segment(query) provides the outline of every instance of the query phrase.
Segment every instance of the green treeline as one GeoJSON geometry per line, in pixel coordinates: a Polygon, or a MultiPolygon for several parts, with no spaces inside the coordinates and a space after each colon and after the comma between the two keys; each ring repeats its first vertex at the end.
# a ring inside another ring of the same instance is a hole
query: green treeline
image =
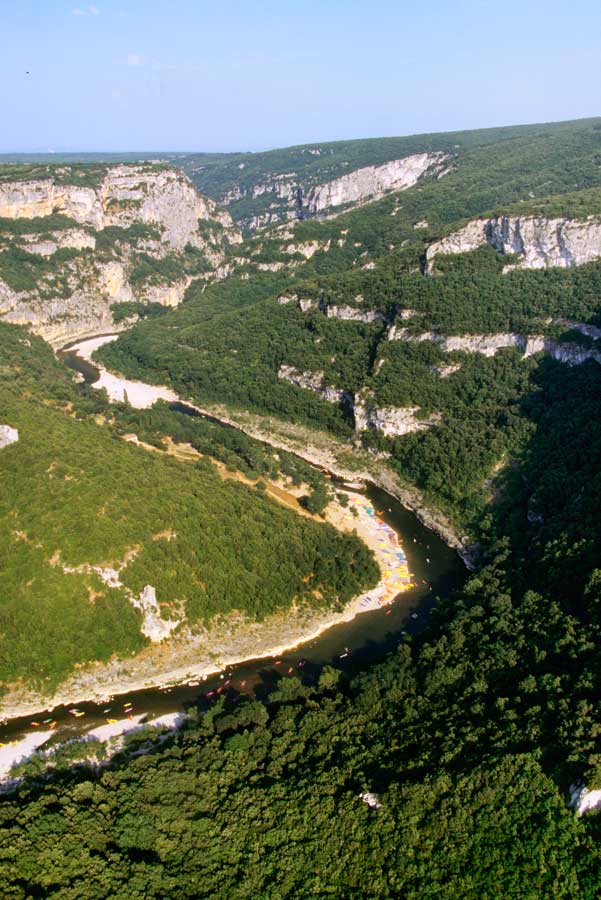
{"type": "Polygon", "coordinates": [[[172,385],[184,396],[198,402],[218,402],[307,424],[350,440],[354,423],[350,406],[329,403],[313,392],[296,388],[277,377],[283,362],[304,371],[323,372],[325,383],[353,394],[366,387],[373,392],[374,402],[383,407],[419,407],[422,415],[440,413],[440,424],[428,431],[395,439],[367,435],[369,444],[391,454],[398,472],[424,489],[430,501],[446,510],[460,525],[474,529],[489,492],[487,481],[498,461],[517,451],[533,425],[520,400],[537,386],[532,381],[537,362],[523,359],[517,350],[502,350],[493,358],[461,352],[444,353],[434,341],[388,341],[386,321],[417,335],[429,331],[443,335],[507,333],[541,334],[592,344],[592,340],[553,322],[561,318],[596,323],[601,289],[601,263],[569,269],[502,272],[507,260],[488,248],[443,260],[440,273],[432,278],[408,272],[385,260],[372,271],[342,273],[286,285],[281,274],[242,281],[230,279],[201,293],[192,293],[182,308],[132,330],[98,352],[105,364],[130,376],[172,385]],[[377,310],[386,320],[369,324],[326,317],[322,307],[348,305],[360,310],[377,310]],[[288,292],[317,301],[323,306],[303,314],[294,303],[276,304],[277,295],[288,292]],[[436,368],[453,362],[461,367],[449,377],[441,378],[436,368]],[[416,313],[407,319],[401,317],[404,309],[416,313]]]}
{"type": "Polygon", "coordinates": [[[339,607],[377,581],[377,566],[363,542],[285,509],[258,490],[222,480],[207,460],[190,465],[153,454],[120,440],[116,431],[88,420],[103,403],[87,385],[75,386],[66,368],[54,360],[50,348],[17,327],[1,325],[0,421],[18,429],[19,441],[4,449],[0,458],[0,521],[3,565],[0,574],[0,681],[6,684],[20,677],[55,686],[77,664],[141,648],[146,641],[140,634],[141,619],[123,589],[106,585],[91,567],[117,567],[129,552],[133,556],[119,575],[125,587],[137,593],[152,583],[167,618],[184,613],[187,624],[204,623],[238,609],[256,620],[297,603],[300,608],[339,607]]]}
{"type": "Polygon", "coordinates": [[[538,368],[539,395],[525,400],[538,427],[525,444],[521,470],[507,472],[498,506],[486,525],[488,550],[482,566],[459,594],[439,607],[429,631],[349,681],[327,666],[316,685],[311,677],[283,676],[263,702],[231,696],[193,718],[183,731],[145,755],[129,758],[148,737],[132,738],[126,753],[103,770],[59,768],[46,782],[33,761],[22,768],[31,775],[0,807],[8,897],[21,899],[43,891],[47,897],[140,897],[214,897],[391,898],[396,896],[457,898],[556,897],[592,900],[600,891],[599,816],[576,820],[565,804],[570,784],[583,777],[592,786],[601,779],[596,731],[601,617],[598,608],[601,525],[596,514],[601,497],[597,466],[601,451],[601,427],[591,414],[601,403],[601,381],[595,365],[570,370],[549,361],[538,368]],[[373,791],[381,808],[371,810],[358,796],[373,791]]]}
{"type": "MultiPolygon", "coordinates": [[[[279,260],[283,240],[276,230],[245,243],[242,270],[218,285],[192,287],[180,309],[141,322],[98,354],[109,367],[151,382],[172,384],[183,397],[277,416],[389,454],[386,463],[478,540],[477,568],[460,591],[438,604],[424,633],[400,642],[383,661],[347,675],[332,667],[266,679],[254,697],[237,696],[236,687],[212,706],[201,702],[182,731],[159,743],[142,733],[105,767],[71,766],[81,749],[65,748],[53,773],[43,775],[39,758],[20,768],[25,780],[0,802],[0,871],[8,900],[199,898],[326,900],[419,900],[596,899],[601,893],[601,813],[576,818],[567,803],[572,784],[601,788],[601,416],[601,367],[593,361],[572,368],[542,355],[526,359],[514,348],[492,356],[442,351],[439,343],[387,341],[387,325],[451,335],[515,331],[576,339],[557,318],[600,323],[600,264],[564,270],[501,272],[508,260],[487,249],[439,261],[436,276],[422,276],[425,249],[445,228],[497,209],[552,214],[596,211],[601,135],[599,121],[453,135],[453,172],[330,221],[298,223],[293,240],[330,241],[330,247],[277,272],[260,272],[251,260],[279,260]],[[419,415],[441,414],[435,427],[395,438],[353,432],[352,411],[277,379],[281,363],[322,374],[327,385],[354,392],[367,389],[381,407],[419,406],[419,415]],[[334,304],[379,312],[388,320],[367,324],[328,317],[323,309],[334,304]],[[276,299],[283,293],[321,302],[308,313],[276,299]],[[443,379],[436,369],[452,363],[460,367],[443,379]],[[374,809],[359,796],[374,793],[374,809]]],[[[51,578],[49,559],[59,546],[64,561],[103,560],[170,526],[178,538],[151,542],[122,574],[132,589],[151,582],[169,603],[185,594],[192,620],[216,614],[218,596],[262,615],[280,598],[283,609],[301,589],[318,587],[329,604],[373,578],[373,561],[355,541],[274,507],[259,491],[222,484],[206,459],[191,467],[125,446],[118,436],[130,430],[159,447],[166,434],[251,475],[284,474],[310,483],[316,504],[324,485],[256,442],[162,404],[147,412],[112,406],[84,385],[77,390],[40,342],[6,327],[2,421],[20,428],[20,443],[0,451],[0,509],[7,547],[20,553],[0,630],[28,643],[29,657],[41,668],[55,633],[35,636],[40,605],[11,597],[26,570],[51,578]],[[102,429],[88,420],[100,411],[111,422],[102,429]],[[207,589],[191,584],[200,571],[207,589]]],[[[374,145],[361,142],[318,157],[300,148],[260,156],[211,157],[201,177],[216,190],[228,189],[239,161],[249,162],[236,183],[248,184],[305,158],[308,178],[330,177],[351,153],[354,163],[375,162],[374,145]]],[[[118,618],[107,600],[96,604],[95,639],[118,618]]],[[[140,633],[120,615],[119,647],[128,648],[140,633]]],[[[58,605],[69,609],[64,588],[46,580],[58,605]]],[[[3,646],[11,674],[19,672],[9,640],[3,646]]],[[[392,155],[411,145],[392,142],[375,149],[392,155]]],[[[444,137],[428,136],[428,147],[443,149],[444,137]]]]}

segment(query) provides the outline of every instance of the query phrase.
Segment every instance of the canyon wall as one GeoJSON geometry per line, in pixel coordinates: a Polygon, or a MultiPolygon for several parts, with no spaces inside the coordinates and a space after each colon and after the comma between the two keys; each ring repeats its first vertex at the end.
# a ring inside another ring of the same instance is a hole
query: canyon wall
{"type": "Polygon", "coordinates": [[[124,328],[125,319],[115,323],[111,306],[120,303],[157,303],[171,307],[180,303],[188,286],[196,278],[215,281],[230,271],[225,263],[228,247],[241,242],[241,235],[228,214],[213,201],[199,195],[189,179],[178,169],[147,164],[109,166],[97,173],[58,167],[49,177],[19,180],[17,166],[14,180],[0,182],[0,221],[0,247],[5,253],[0,261],[0,316],[13,323],[29,325],[38,334],[56,345],[92,334],[124,328]],[[86,184],[76,184],[77,177],[86,179],[86,184]]]}
{"type": "Polygon", "coordinates": [[[590,216],[584,219],[556,218],[546,218],[538,216],[505,216],[475,220],[430,245],[426,253],[426,270],[430,275],[435,269],[436,256],[469,252],[488,244],[502,254],[516,256],[518,261],[507,266],[506,270],[513,268],[538,269],[548,267],[566,267],[584,264],[601,258],[601,216],[590,216]]]}

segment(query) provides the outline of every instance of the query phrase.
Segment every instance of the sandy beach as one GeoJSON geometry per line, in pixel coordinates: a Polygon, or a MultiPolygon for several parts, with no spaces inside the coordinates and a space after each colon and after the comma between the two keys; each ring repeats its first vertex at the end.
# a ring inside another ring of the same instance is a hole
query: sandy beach
{"type": "Polygon", "coordinates": [[[92,360],[92,355],[96,349],[115,340],[118,335],[105,335],[85,340],[68,348],[68,352],[76,352],[80,358],[92,363],[100,371],[100,376],[93,386],[98,389],[106,389],[109,399],[114,402],[123,402],[125,396],[132,407],[139,409],[150,408],[159,398],[169,402],[176,402],[179,398],[175,392],[164,386],[154,386],[144,383],[123,378],[113,374],[97,362],[92,360]]]}

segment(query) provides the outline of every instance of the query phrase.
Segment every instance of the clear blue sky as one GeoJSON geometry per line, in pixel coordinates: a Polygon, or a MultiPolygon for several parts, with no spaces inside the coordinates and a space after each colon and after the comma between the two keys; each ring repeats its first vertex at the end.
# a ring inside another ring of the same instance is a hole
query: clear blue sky
{"type": "Polygon", "coordinates": [[[601,3],[597,0],[523,0],[518,4],[484,0],[207,0],[35,0],[0,0],[2,30],[0,38],[0,152],[56,150],[253,150],[307,142],[575,118],[601,114],[601,3]]]}

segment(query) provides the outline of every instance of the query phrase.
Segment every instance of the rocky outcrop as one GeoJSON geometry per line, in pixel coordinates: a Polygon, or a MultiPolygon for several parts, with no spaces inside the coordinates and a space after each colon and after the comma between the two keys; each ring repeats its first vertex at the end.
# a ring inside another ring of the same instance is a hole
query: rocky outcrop
{"type": "Polygon", "coordinates": [[[162,618],[159,604],[157,600],[155,588],[151,585],[146,585],[137,598],[130,592],[130,601],[134,607],[140,610],[144,616],[140,631],[153,642],[159,642],[167,638],[176,627],[181,623],[184,619],[166,619],[162,618]]]}
{"type": "Polygon", "coordinates": [[[303,205],[312,213],[317,214],[342,206],[351,205],[355,206],[381,197],[389,190],[404,190],[416,184],[424,175],[436,172],[447,157],[442,153],[420,153],[378,165],[360,168],[311,189],[308,193],[303,205]]]}
{"type": "Polygon", "coordinates": [[[418,418],[419,407],[379,407],[375,404],[373,393],[367,390],[363,390],[354,397],[354,406],[355,430],[359,432],[369,430],[373,430],[390,437],[400,436],[417,431],[427,429],[439,423],[442,417],[437,413],[427,418],[418,418]]]}
{"type": "Polygon", "coordinates": [[[5,424],[0,424],[0,450],[7,446],[18,441],[19,437],[18,430],[5,424]]]}
{"type": "Polygon", "coordinates": [[[319,302],[317,299],[300,297],[296,294],[289,295],[283,295],[279,296],[277,302],[281,305],[286,305],[293,302],[301,311],[305,313],[313,309],[317,309],[319,306],[319,302]]]}
{"type": "Polygon", "coordinates": [[[354,321],[370,324],[379,321],[386,321],[382,313],[372,310],[362,310],[346,305],[333,305],[325,307],[326,317],[333,318],[341,320],[354,321]]]}
{"type": "MultiPolygon", "coordinates": [[[[339,305],[335,304],[329,305],[314,298],[303,298],[296,294],[287,294],[278,296],[277,302],[281,305],[293,303],[304,313],[314,310],[319,309],[329,318],[345,321],[354,321],[369,324],[376,322],[385,322],[386,318],[381,312],[369,309],[365,310],[346,304],[339,305]]],[[[363,297],[359,295],[354,299],[358,302],[363,302],[363,297]]]]}
{"type": "Polygon", "coordinates": [[[572,785],[570,789],[570,805],[575,811],[577,816],[582,816],[586,811],[597,809],[601,806],[601,789],[589,789],[582,783],[578,784],[572,785]]]}
{"type": "Polygon", "coordinates": [[[437,375],[442,378],[448,377],[461,369],[461,365],[457,363],[458,364],[441,364],[437,366],[432,366],[431,369],[432,373],[437,375]]]}
{"type": "Polygon", "coordinates": [[[81,225],[88,225],[99,231],[108,226],[126,227],[136,222],[159,226],[162,233],[162,239],[176,249],[182,249],[187,244],[202,247],[203,241],[198,231],[198,222],[204,220],[213,221],[226,228],[232,228],[233,224],[230,216],[213,201],[199,195],[190,181],[177,169],[144,165],[120,165],[107,168],[106,175],[95,188],[59,182],[53,177],[30,181],[17,181],[0,184],[0,217],[9,219],[46,217],[56,213],[63,214],[81,225]]]}
{"type": "Polygon", "coordinates": [[[193,277],[217,281],[231,271],[225,261],[227,245],[241,241],[241,234],[232,224],[229,214],[196,192],[192,184],[179,170],[153,165],[122,165],[107,167],[94,188],[63,183],[70,170],[57,168],[55,176],[32,181],[15,181],[0,184],[0,218],[40,218],[42,223],[29,233],[21,235],[8,229],[1,236],[10,246],[38,257],[51,257],[61,249],[76,251],[68,256],[64,254],[36,272],[36,288],[19,292],[0,280],[0,316],[17,324],[29,325],[38,334],[57,345],[103,331],[119,331],[124,325],[115,325],[110,305],[124,302],[161,303],[170,307],[180,303],[193,277]],[[71,228],[44,230],[43,218],[59,212],[78,223],[71,228]],[[190,258],[196,267],[199,256],[206,265],[206,273],[192,276],[186,274],[190,258]],[[109,225],[124,229],[101,241],[100,236],[109,225]],[[148,261],[170,258],[162,276],[160,264],[153,268],[148,261]],[[174,277],[173,261],[181,260],[181,272],[174,277]],[[149,273],[140,277],[140,261],[149,273]],[[151,226],[144,229],[129,228],[136,225],[151,226]],[[136,279],[129,280],[136,268],[136,279]],[[191,246],[196,256],[189,256],[191,246]]]}
{"type": "Polygon", "coordinates": [[[513,265],[507,266],[506,270],[513,268],[537,269],[548,267],[567,267],[584,264],[601,258],[601,216],[590,216],[585,219],[556,218],[550,219],[538,216],[500,216],[491,218],[474,220],[463,227],[429,246],[426,253],[428,274],[433,272],[436,256],[469,252],[488,244],[500,253],[517,255],[518,261],[513,265]]]}
{"type": "Polygon", "coordinates": [[[23,249],[33,254],[44,256],[51,256],[60,248],[80,250],[87,249],[95,250],[96,244],[96,237],[82,229],[73,228],[60,231],[54,231],[44,235],[43,240],[36,234],[23,235],[21,239],[23,249]]]}
{"type": "Polygon", "coordinates": [[[578,365],[590,360],[601,363],[601,351],[594,347],[588,347],[572,342],[561,342],[542,335],[531,336],[513,333],[481,334],[454,336],[447,336],[429,332],[413,334],[407,329],[392,325],[388,331],[388,341],[422,342],[429,341],[437,344],[446,352],[458,351],[476,353],[489,357],[494,356],[499,350],[510,348],[519,350],[525,358],[532,356],[538,353],[544,353],[556,360],[571,365],[578,365]]]}
{"type": "Polygon", "coordinates": [[[443,255],[458,254],[472,251],[487,244],[486,229],[488,220],[479,219],[470,222],[464,227],[453,232],[441,239],[430,244],[426,250],[427,272],[431,273],[434,268],[434,260],[436,256],[443,255]]]}
{"type": "Polygon", "coordinates": [[[352,400],[352,396],[346,392],[331,386],[326,383],[324,373],[320,372],[301,371],[293,366],[286,364],[282,364],[279,369],[277,374],[279,379],[287,381],[295,386],[310,390],[320,396],[325,400],[332,403],[339,403],[352,400]]]}
{"type": "Polygon", "coordinates": [[[331,241],[320,242],[316,240],[302,243],[291,243],[285,246],[282,251],[290,255],[299,255],[306,259],[310,259],[319,251],[328,252],[331,245],[331,241]]]}

